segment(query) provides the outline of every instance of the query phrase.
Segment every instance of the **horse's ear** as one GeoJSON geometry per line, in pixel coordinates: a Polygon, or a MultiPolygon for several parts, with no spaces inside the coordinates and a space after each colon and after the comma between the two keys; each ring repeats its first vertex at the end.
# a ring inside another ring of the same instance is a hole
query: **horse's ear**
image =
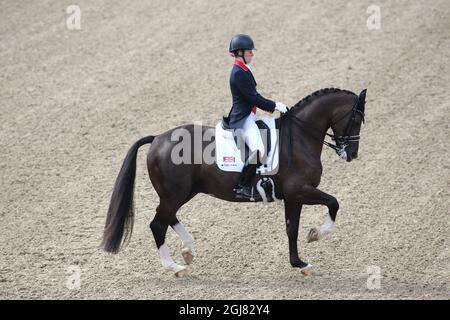
{"type": "Polygon", "coordinates": [[[362,111],[364,114],[365,105],[366,93],[367,89],[363,89],[359,95],[358,100],[358,110],[362,111]]]}

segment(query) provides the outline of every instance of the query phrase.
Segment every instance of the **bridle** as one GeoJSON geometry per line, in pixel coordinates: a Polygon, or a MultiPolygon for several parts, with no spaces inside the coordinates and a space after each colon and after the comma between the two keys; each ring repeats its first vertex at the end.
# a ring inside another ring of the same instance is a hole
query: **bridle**
{"type": "MultiPolygon", "coordinates": [[[[350,135],[350,131],[353,125],[356,120],[356,115],[359,114],[362,119],[363,124],[365,121],[364,113],[360,106],[360,100],[358,96],[356,96],[351,110],[335,121],[330,125],[331,128],[351,114],[343,134],[344,135],[336,136],[327,132],[326,135],[330,137],[336,143],[334,144],[318,138],[311,134],[311,136],[320,141],[326,146],[332,149],[342,158],[346,159],[346,149],[349,145],[350,142],[355,142],[360,140],[360,135],[350,135]]],[[[297,124],[306,125],[315,130],[320,132],[320,130],[310,124],[310,123],[300,119],[295,116],[292,111],[295,108],[291,107],[287,112],[282,115],[282,117],[285,116],[297,123],[297,124]]],[[[290,165],[292,154],[292,142],[291,125],[292,121],[288,121],[289,129],[289,163],[290,165]]]]}
{"type": "Polygon", "coordinates": [[[331,137],[331,139],[337,143],[334,145],[329,143],[323,140],[323,143],[334,149],[338,153],[339,157],[345,149],[349,144],[349,142],[356,142],[360,140],[360,135],[350,135],[350,131],[353,125],[356,120],[356,115],[358,114],[361,116],[363,124],[365,121],[364,113],[359,107],[359,99],[360,98],[356,97],[352,109],[343,116],[336,121],[331,124],[331,128],[332,127],[348,116],[351,112],[351,116],[349,119],[343,134],[344,135],[336,136],[332,134],[326,133],[327,136],[331,137]]]}

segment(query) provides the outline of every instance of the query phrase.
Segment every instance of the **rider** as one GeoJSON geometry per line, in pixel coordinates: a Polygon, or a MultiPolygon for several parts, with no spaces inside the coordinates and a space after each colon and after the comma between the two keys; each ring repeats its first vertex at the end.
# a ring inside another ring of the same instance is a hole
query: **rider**
{"type": "Polygon", "coordinates": [[[245,137],[245,142],[248,146],[250,150],[250,155],[244,166],[239,178],[237,187],[234,189],[236,197],[250,199],[254,198],[250,184],[255,176],[257,167],[261,164],[261,160],[265,153],[264,146],[256,122],[256,108],[271,112],[277,110],[284,114],[287,110],[287,106],[282,103],[269,100],[261,96],[256,90],[256,82],[254,78],[249,65],[253,57],[255,48],[253,41],[250,36],[243,34],[237,34],[230,41],[229,51],[235,59],[230,78],[230,84],[233,101],[232,108],[229,115],[229,127],[235,129],[242,129],[245,137]]]}

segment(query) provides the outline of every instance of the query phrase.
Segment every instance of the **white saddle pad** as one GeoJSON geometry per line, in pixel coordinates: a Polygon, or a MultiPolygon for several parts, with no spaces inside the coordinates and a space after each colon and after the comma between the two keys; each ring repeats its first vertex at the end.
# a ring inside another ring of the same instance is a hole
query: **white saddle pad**
{"type": "MultiPolygon", "coordinates": [[[[244,159],[241,159],[241,154],[234,140],[233,131],[229,130],[224,130],[220,121],[215,128],[215,137],[216,163],[220,170],[231,172],[241,172],[244,165],[244,159]]],[[[261,119],[270,128],[271,146],[271,150],[267,156],[266,163],[257,168],[257,174],[268,175],[276,174],[278,170],[279,154],[279,148],[278,137],[275,125],[275,118],[268,116],[261,119]]]]}

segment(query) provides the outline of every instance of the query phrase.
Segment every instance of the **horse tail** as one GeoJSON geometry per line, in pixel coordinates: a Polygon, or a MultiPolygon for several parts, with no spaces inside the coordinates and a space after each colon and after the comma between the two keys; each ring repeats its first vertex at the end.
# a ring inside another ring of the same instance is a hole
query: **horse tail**
{"type": "Polygon", "coordinates": [[[140,147],[145,144],[152,143],[155,137],[153,136],[147,136],[135,142],[129,150],[125,158],[115,183],[109,206],[101,247],[107,252],[112,253],[117,253],[122,246],[127,244],[131,237],[134,219],[134,212],[133,199],[137,152],[140,147]]]}

